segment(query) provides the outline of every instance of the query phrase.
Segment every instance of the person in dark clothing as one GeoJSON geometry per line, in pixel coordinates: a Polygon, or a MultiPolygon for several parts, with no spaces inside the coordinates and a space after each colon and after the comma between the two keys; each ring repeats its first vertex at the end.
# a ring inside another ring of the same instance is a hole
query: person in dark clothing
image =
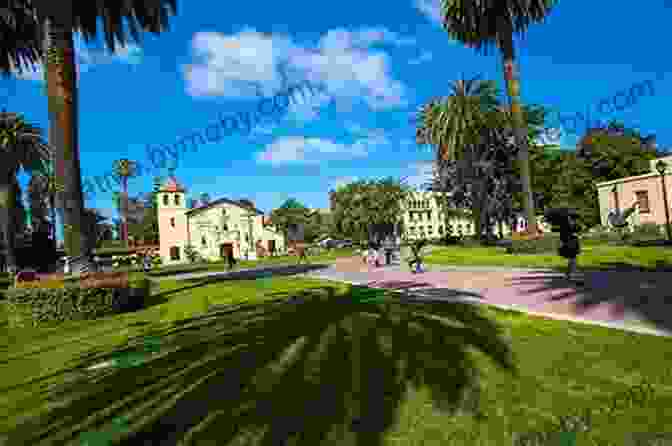
{"type": "Polygon", "coordinates": [[[301,263],[302,260],[305,260],[307,264],[308,263],[308,259],[306,253],[306,247],[304,246],[297,246],[297,252],[299,256],[299,258],[297,263],[301,263]]]}
{"type": "Polygon", "coordinates": [[[227,252],[227,257],[228,269],[231,270],[235,267],[236,262],[236,258],[235,260],[232,249],[227,252]]]}
{"type": "Polygon", "coordinates": [[[580,252],[580,246],[579,239],[577,234],[578,228],[573,215],[568,215],[567,224],[560,226],[560,242],[559,255],[568,259],[568,266],[566,276],[571,281],[576,272],[577,257],[580,252]]]}

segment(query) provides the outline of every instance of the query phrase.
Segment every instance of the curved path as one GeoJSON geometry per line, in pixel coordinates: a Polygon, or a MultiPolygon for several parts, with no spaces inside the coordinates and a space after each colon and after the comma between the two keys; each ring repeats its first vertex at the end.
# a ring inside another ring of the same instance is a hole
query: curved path
{"type": "Polygon", "coordinates": [[[234,279],[251,279],[271,275],[290,275],[319,278],[394,290],[404,293],[406,298],[452,301],[458,300],[510,309],[544,317],[569,320],[625,330],[662,336],[672,336],[672,280],[667,273],[655,272],[616,271],[585,272],[581,275],[585,286],[579,286],[564,279],[563,274],[546,269],[514,269],[502,267],[446,266],[430,265],[427,272],[414,274],[398,263],[378,268],[368,267],[359,256],[336,259],[329,264],[295,265],[272,265],[229,272],[204,272],[165,276],[159,279],[191,279],[218,276],[234,279]]]}
{"type": "Polygon", "coordinates": [[[405,266],[394,265],[377,268],[363,264],[361,258],[342,258],[328,268],[306,273],[305,276],[336,280],[379,288],[392,289],[429,299],[460,300],[492,305],[502,308],[512,309],[546,317],[571,320],[644,333],[667,336],[672,334],[672,281],[666,273],[613,271],[587,272],[582,274],[583,286],[565,280],[563,274],[549,270],[471,267],[445,267],[430,265],[427,272],[413,275],[405,266]]]}

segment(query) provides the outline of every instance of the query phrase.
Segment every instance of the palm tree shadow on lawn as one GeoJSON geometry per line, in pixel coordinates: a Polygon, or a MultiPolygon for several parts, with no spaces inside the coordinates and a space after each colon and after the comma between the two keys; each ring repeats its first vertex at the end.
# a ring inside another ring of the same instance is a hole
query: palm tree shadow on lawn
{"type": "Polygon", "coordinates": [[[515,277],[512,283],[532,287],[527,290],[526,294],[532,294],[564,290],[545,300],[556,301],[567,300],[574,301],[573,306],[579,318],[582,313],[598,305],[608,303],[617,305],[625,311],[634,313],[639,317],[653,324],[660,329],[672,331],[672,304],[668,299],[670,287],[670,279],[660,272],[654,272],[643,270],[635,270],[631,268],[627,270],[601,271],[586,271],[583,275],[582,283],[568,281],[562,275],[552,274],[544,274],[515,277]]]}
{"type": "Polygon", "coordinates": [[[180,280],[186,284],[186,286],[154,294],[150,298],[151,306],[168,301],[169,296],[186,291],[216,283],[227,281],[252,280],[269,277],[270,274],[274,277],[283,277],[306,273],[317,270],[329,268],[329,265],[323,264],[313,264],[309,265],[298,265],[275,267],[260,268],[250,271],[235,271],[228,273],[224,273],[203,278],[184,279],[180,280]]]}
{"type": "MultiPolygon", "coordinates": [[[[518,376],[514,357],[498,326],[480,314],[477,306],[459,303],[385,301],[373,304],[356,303],[352,293],[338,295],[335,288],[327,286],[296,293],[294,303],[288,303],[289,294],[276,293],[280,299],[260,304],[250,304],[208,313],[179,323],[161,332],[161,352],[139,368],[99,370],[78,381],[45,394],[49,399],[67,403],[19,427],[15,444],[33,444],[42,435],[67,439],[76,438],[79,431],[103,431],[113,417],[126,416],[133,434],[118,434],[123,444],[176,444],[183,438],[186,444],[249,444],[275,446],[287,444],[314,446],[329,443],[375,446],[383,444],[385,432],[395,426],[401,405],[412,388],[428,387],[436,408],[451,416],[465,405],[466,396],[479,394],[478,366],[470,350],[479,350],[504,369],[518,376]]],[[[475,412],[480,419],[484,417],[476,395],[475,412]]]]}

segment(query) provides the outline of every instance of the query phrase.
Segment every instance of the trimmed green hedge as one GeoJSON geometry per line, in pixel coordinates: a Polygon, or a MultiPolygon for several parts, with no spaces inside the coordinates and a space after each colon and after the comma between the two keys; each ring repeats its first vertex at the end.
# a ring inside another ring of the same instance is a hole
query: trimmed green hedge
{"type": "Polygon", "coordinates": [[[557,253],[560,245],[560,239],[559,235],[550,233],[552,234],[546,234],[539,238],[531,239],[511,240],[511,244],[507,248],[507,253],[512,254],[532,254],[557,253]]]}
{"type": "Polygon", "coordinates": [[[132,288],[82,288],[77,285],[68,284],[62,288],[11,288],[5,291],[7,302],[7,317],[9,327],[39,326],[67,321],[94,319],[105,316],[143,308],[145,304],[142,296],[149,297],[151,290],[151,283],[147,278],[131,284],[132,288]]]}

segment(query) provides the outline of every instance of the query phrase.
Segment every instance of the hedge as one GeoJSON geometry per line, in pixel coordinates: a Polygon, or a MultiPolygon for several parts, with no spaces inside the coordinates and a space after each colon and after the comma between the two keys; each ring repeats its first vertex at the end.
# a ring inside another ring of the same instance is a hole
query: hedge
{"type": "Polygon", "coordinates": [[[507,253],[512,254],[532,254],[557,253],[560,246],[560,237],[556,234],[545,234],[540,237],[532,238],[511,240],[510,244],[507,248],[507,253]]]}
{"type": "Polygon", "coordinates": [[[83,287],[78,284],[66,283],[61,282],[61,287],[55,288],[37,287],[38,282],[30,285],[24,284],[19,288],[11,288],[5,291],[7,302],[7,318],[9,327],[39,326],[67,321],[92,319],[128,311],[133,311],[143,308],[145,304],[142,296],[150,296],[151,284],[148,279],[144,279],[124,288],[83,287]]]}

